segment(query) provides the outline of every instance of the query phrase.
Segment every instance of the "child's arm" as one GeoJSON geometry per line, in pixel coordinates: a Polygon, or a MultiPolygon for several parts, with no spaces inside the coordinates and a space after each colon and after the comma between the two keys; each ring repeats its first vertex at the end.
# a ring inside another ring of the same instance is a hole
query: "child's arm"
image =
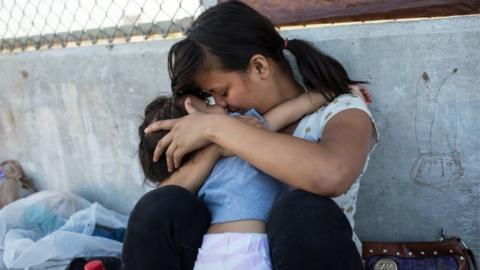
{"type": "Polygon", "coordinates": [[[184,188],[195,194],[202,185],[210,173],[217,161],[222,155],[221,148],[216,145],[212,144],[201,149],[195,152],[193,157],[175,171],[164,181],[158,187],[169,185],[176,185],[184,188]]]}
{"type": "Polygon", "coordinates": [[[318,109],[327,103],[327,101],[323,95],[317,92],[306,92],[294,98],[284,102],[276,106],[264,114],[263,116],[269,125],[272,131],[277,131],[300,119],[303,115],[311,113],[318,109]]]}

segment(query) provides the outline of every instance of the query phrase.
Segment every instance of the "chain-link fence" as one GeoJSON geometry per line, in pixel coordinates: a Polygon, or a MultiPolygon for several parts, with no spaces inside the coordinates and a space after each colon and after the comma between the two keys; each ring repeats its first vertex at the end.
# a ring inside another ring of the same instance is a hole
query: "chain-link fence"
{"type": "Polygon", "coordinates": [[[192,20],[198,16],[204,9],[203,0],[0,0],[0,53],[34,49],[41,49],[54,47],[79,46],[83,44],[89,44],[123,42],[128,42],[134,39],[147,39],[155,37],[164,38],[172,34],[184,32],[192,20]]]}

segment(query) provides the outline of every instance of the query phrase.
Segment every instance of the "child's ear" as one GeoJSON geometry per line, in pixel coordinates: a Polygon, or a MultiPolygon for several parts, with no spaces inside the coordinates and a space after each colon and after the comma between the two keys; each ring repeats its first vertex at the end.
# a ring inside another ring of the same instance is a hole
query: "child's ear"
{"type": "Polygon", "coordinates": [[[226,113],[225,109],[219,106],[215,105],[209,105],[204,101],[203,101],[196,97],[192,96],[191,97],[187,97],[184,102],[184,106],[186,111],[190,114],[198,112],[209,113],[218,114],[222,114],[226,113]]]}
{"type": "Polygon", "coordinates": [[[269,77],[271,72],[271,67],[269,62],[267,58],[264,56],[260,54],[256,54],[251,57],[251,58],[249,62],[249,68],[248,68],[250,75],[257,77],[262,80],[263,80],[269,77]]]}
{"type": "Polygon", "coordinates": [[[209,107],[206,102],[195,96],[191,95],[185,99],[184,104],[185,109],[189,114],[197,112],[207,112],[208,114],[208,107],[209,107]]]}
{"type": "Polygon", "coordinates": [[[184,102],[184,106],[186,111],[188,111],[186,112],[190,114],[193,113],[198,112],[198,111],[197,107],[193,104],[191,98],[189,97],[187,97],[184,102]]]}

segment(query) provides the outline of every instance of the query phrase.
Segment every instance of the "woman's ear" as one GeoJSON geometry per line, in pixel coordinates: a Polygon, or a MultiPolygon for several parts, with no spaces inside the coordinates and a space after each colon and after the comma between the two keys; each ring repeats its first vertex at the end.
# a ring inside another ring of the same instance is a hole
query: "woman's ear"
{"type": "Polygon", "coordinates": [[[251,57],[251,58],[249,62],[249,66],[248,71],[249,71],[249,75],[256,77],[262,80],[267,78],[270,76],[271,72],[271,66],[267,58],[264,56],[260,54],[256,54],[251,57]]]}

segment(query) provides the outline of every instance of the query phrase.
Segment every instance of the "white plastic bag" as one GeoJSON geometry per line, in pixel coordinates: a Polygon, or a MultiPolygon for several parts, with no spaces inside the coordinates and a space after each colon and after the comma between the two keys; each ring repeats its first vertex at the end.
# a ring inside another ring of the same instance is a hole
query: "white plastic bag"
{"type": "Polygon", "coordinates": [[[123,243],[105,238],[91,236],[96,225],[112,228],[126,228],[128,217],[109,210],[96,203],[91,203],[80,197],[69,192],[42,191],[23,199],[14,202],[0,210],[0,253],[7,268],[25,268],[38,266],[48,261],[70,260],[75,257],[84,256],[120,256],[123,243]]]}

